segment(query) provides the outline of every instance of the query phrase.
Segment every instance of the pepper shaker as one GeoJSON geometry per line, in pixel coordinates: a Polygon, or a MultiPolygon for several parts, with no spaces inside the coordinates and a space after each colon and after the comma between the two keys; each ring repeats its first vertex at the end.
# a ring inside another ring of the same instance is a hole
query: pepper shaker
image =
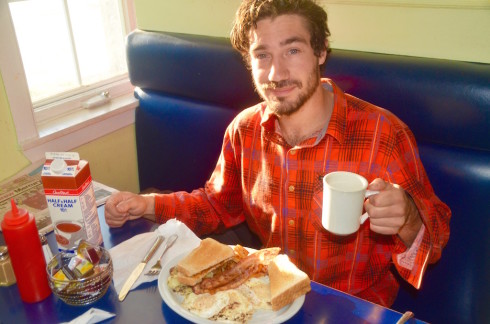
{"type": "Polygon", "coordinates": [[[0,246],[0,286],[9,286],[17,282],[16,281],[16,280],[9,255],[7,246],[0,246]]]}

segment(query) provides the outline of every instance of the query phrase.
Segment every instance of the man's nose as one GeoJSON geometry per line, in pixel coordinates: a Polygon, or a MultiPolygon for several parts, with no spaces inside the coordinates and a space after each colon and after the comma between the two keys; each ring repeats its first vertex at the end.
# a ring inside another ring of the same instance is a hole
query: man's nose
{"type": "Polygon", "coordinates": [[[282,58],[274,58],[272,61],[270,68],[269,75],[268,74],[269,81],[273,81],[278,82],[278,81],[287,80],[289,77],[289,73],[285,63],[282,58]]]}

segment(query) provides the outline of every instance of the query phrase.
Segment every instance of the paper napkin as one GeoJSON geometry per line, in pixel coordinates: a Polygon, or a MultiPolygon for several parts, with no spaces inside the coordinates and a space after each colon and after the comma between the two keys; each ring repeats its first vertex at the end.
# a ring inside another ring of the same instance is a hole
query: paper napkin
{"type": "Polygon", "coordinates": [[[118,295],[126,280],[134,269],[142,260],[153,244],[158,235],[163,235],[165,240],[151,259],[146,265],[142,274],[134,284],[131,290],[146,282],[150,282],[158,279],[158,275],[154,276],[146,276],[144,275],[153,265],[160,256],[163,251],[166,240],[173,234],[177,234],[178,238],[172,246],[167,251],[161,260],[162,267],[177,256],[198,246],[201,240],[183,223],[174,219],[172,219],[161,225],[154,232],[150,232],[137,235],[123,242],[109,250],[113,263],[114,272],[113,273],[113,283],[118,295]]]}
{"type": "Polygon", "coordinates": [[[91,309],[69,322],[61,323],[62,324],[92,324],[100,322],[113,317],[116,315],[114,313],[106,312],[106,311],[95,308],[91,308],[91,309]]]}

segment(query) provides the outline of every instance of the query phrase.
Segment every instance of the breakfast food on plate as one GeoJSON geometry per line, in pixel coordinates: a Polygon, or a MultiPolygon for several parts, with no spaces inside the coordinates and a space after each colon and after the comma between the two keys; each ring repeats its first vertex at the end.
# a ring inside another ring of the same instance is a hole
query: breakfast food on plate
{"type": "Polygon", "coordinates": [[[197,294],[204,293],[212,293],[219,291],[237,288],[238,287],[250,278],[254,276],[263,276],[267,274],[267,267],[270,261],[279,254],[280,250],[279,248],[270,248],[266,249],[263,249],[250,254],[243,258],[233,266],[225,271],[210,278],[206,278],[200,283],[193,287],[193,291],[197,294]]]}
{"type": "Polygon", "coordinates": [[[238,291],[248,298],[248,299],[255,309],[262,309],[271,310],[271,292],[270,285],[269,276],[266,275],[261,277],[255,277],[251,278],[243,284],[237,288],[238,291]]]}
{"type": "Polygon", "coordinates": [[[178,271],[177,278],[182,284],[193,286],[202,281],[203,278],[211,272],[221,267],[225,267],[232,262],[235,255],[234,250],[229,246],[210,238],[207,238],[202,240],[199,246],[191,252],[177,264],[176,269],[178,271]]]}
{"type": "Polygon", "coordinates": [[[226,290],[224,291],[220,291],[213,294],[206,293],[197,295],[193,293],[187,294],[182,303],[182,306],[198,316],[212,320],[230,322],[245,323],[252,318],[254,310],[253,306],[243,294],[235,290],[226,290]]]}
{"type": "Polygon", "coordinates": [[[246,249],[237,244],[234,248],[209,238],[203,240],[199,246],[191,252],[174,267],[170,269],[170,274],[167,280],[167,286],[181,297],[181,306],[196,315],[210,320],[239,323],[245,323],[251,319],[256,310],[277,310],[290,303],[310,290],[310,282],[308,276],[297,268],[285,255],[279,255],[280,248],[267,248],[249,253],[246,249]]]}
{"type": "Polygon", "coordinates": [[[309,277],[292,263],[286,255],[279,255],[270,263],[268,268],[270,281],[271,298],[272,310],[274,311],[278,310],[294,301],[298,297],[305,294],[311,290],[310,281],[309,277]]]}

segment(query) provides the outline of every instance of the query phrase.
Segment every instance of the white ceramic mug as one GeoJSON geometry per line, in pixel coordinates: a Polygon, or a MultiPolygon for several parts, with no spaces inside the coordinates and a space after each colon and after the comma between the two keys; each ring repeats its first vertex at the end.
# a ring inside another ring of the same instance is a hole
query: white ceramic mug
{"type": "Polygon", "coordinates": [[[323,179],[323,194],[322,223],[323,227],[330,232],[339,235],[348,235],[356,232],[368,217],[367,213],[362,214],[364,199],[378,193],[378,191],[371,191],[367,190],[368,182],[364,177],[355,173],[343,171],[336,171],[325,175],[323,179]]]}

